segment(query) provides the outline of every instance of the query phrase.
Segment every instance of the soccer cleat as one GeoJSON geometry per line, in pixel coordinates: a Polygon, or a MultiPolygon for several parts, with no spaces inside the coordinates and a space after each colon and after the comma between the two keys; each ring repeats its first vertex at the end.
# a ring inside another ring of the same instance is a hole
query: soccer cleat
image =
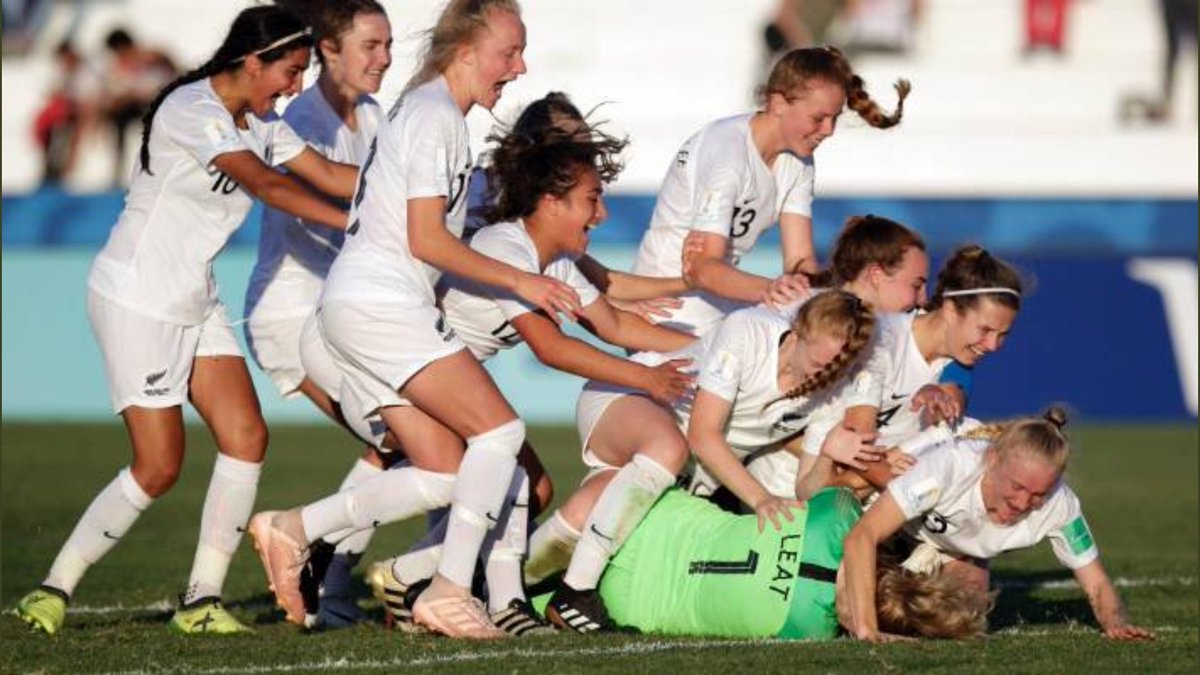
{"type": "Polygon", "coordinates": [[[304,599],[300,589],[300,577],[308,558],[308,549],[279,528],[275,527],[273,521],[279,512],[266,511],[255,515],[250,520],[248,528],[267,574],[270,589],[274,592],[277,605],[285,611],[287,621],[307,627],[304,599]]]}
{"type": "Polygon", "coordinates": [[[56,588],[42,585],[19,600],[13,612],[16,616],[29,625],[32,631],[41,631],[51,636],[56,635],[65,623],[66,606],[69,599],[66,593],[56,588]]]}
{"type": "Polygon", "coordinates": [[[451,637],[479,640],[501,639],[509,637],[509,633],[499,629],[492,623],[482,602],[473,596],[453,596],[429,600],[427,595],[423,595],[415,601],[413,608],[413,619],[417,624],[425,626],[438,633],[451,637]]]}
{"type": "Polygon", "coordinates": [[[204,597],[185,605],[181,605],[174,613],[168,627],[173,632],[186,635],[211,634],[222,635],[253,632],[251,628],[243,624],[224,608],[218,597],[204,597]]]}
{"type": "Polygon", "coordinates": [[[510,635],[518,637],[528,635],[534,636],[541,635],[552,635],[558,632],[553,626],[538,615],[527,601],[518,598],[512,600],[507,608],[494,612],[489,616],[496,626],[510,635]]]}
{"type": "Polygon", "coordinates": [[[385,607],[385,625],[405,633],[416,634],[428,632],[424,627],[414,623],[411,605],[408,595],[411,587],[398,579],[393,573],[392,558],[371,564],[364,577],[370,586],[374,597],[385,607]]]}
{"type": "Polygon", "coordinates": [[[563,584],[551,597],[546,608],[546,618],[554,625],[560,628],[583,634],[595,632],[606,632],[616,630],[616,626],[609,617],[606,609],[597,591],[593,589],[580,591],[563,584]]]}

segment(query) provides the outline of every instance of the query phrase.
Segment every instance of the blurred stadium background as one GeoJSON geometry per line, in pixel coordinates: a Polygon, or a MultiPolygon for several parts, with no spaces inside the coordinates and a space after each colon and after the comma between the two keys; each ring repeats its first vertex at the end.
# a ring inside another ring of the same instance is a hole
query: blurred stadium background
{"type": "MultiPolygon", "coordinates": [[[[837,135],[819,149],[815,219],[819,250],[824,254],[846,215],[873,211],[921,230],[931,244],[936,264],[959,243],[978,242],[1017,262],[1036,284],[1006,348],[979,366],[973,413],[985,417],[1031,411],[1051,401],[1066,401],[1087,421],[1191,421],[1197,416],[1197,73],[1195,43],[1184,48],[1171,107],[1159,121],[1123,116],[1124,101],[1159,91],[1165,40],[1158,2],[1151,0],[1071,1],[1063,53],[1024,54],[1023,0],[924,0],[911,47],[905,54],[857,54],[854,64],[885,108],[896,101],[890,84],[902,76],[915,85],[902,126],[880,133],[846,114],[837,135]]],[[[42,154],[32,132],[35,117],[59,81],[54,49],[69,37],[90,64],[103,68],[105,35],[122,26],[139,42],[165,51],[186,70],[209,56],[246,0],[122,0],[5,2],[3,74],[3,303],[2,413],[4,421],[105,420],[110,414],[101,361],[83,312],[87,269],[122,207],[122,191],[113,185],[113,144],[106,127],[83,139],[76,168],[58,185],[41,185],[42,154]]],[[[596,256],[626,269],[649,217],[657,184],[680,143],[708,120],[753,109],[753,88],[767,69],[762,34],[776,0],[606,0],[523,0],[529,38],[527,75],[508,88],[495,116],[510,121],[520,106],[552,89],[565,91],[632,139],[627,170],[609,196],[610,218],[593,237],[596,256]]],[[[579,380],[536,365],[530,352],[518,349],[489,365],[525,418],[538,423],[570,423],[579,380]]],[[[395,60],[379,99],[389,106],[411,71],[422,29],[432,24],[440,2],[386,2],[396,39],[395,60]]],[[[218,261],[218,279],[231,316],[239,316],[259,230],[256,210],[218,261]]],[[[315,420],[316,412],[303,401],[282,401],[267,380],[254,372],[268,423],[315,420]]],[[[743,264],[767,274],[779,271],[771,239],[743,264]]],[[[496,119],[477,109],[470,118],[476,151],[496,119]]],[[[139,134],[129,134],[124,165],[131,166],[139,134]]]]}

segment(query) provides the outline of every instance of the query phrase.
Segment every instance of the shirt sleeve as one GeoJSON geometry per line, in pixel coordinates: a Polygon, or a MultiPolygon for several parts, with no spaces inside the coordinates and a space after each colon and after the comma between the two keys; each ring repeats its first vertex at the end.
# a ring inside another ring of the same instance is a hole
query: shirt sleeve
{"type": "MultiPolygon", "coordinates": [[[[505,236],[506,229],[489,229],[479,232],[472,240],[471,247],[482,254],[526,272],[537,273],[537,261],[531,258],[530,252],[517,241],[510,237],[505,236]]],[[[515,294],[498,288],[480,286],[489,292],[507,321],[527,313],[537,311],[538,307],[527,302],[515,294]]]]}
{"type": "Polygon", "coordinates": [[[719,332],[701,358],[700,372],[697,381],[697,387],[705,390],[731,403],[734,401],[745,377],[754,362],[755,356],[748,346],[754,340],[747,334],[748,326],[743,314],[735,313],[724,320],[717,329],[719,332]]]}
{"type": "Polygon", "coordinates": [[[581,307],[587,307],[596,301],[600,296],[600,292],[583,274],[576,265],[574,260],[566,258],[560,258],[547,267],[545,274],[562,281],[575,290],[579,297],[581,307]]]}
{"type": "Polygon", "coordinates": [[[953,453],[958,451],[953,447],[945,447],[939,452],[928,454],[902,475],[892,479],[887,489],[894,499],[907,520],[911,520],[935,508],[947,488],[953,484],[954,476],[953,453]]]}
{"type": "Polygon", "coordinates": [[[1063,505],[1055,520],[1055,526],[1050,529],[1046,535],[1058,560],[1066,567],[1073,570],[1078,569],[1098,559],[1099,552],[1082,511],[1078,497],[1064,485],[1061,489],[1066,491],[1063,505]]]}
{"type": "Polygon", "coordinates": [[[279,166],[285,164],[299,155],[308,147],[307,143],[297,134],[289,123],[281,118],[275,117],[267,121],[270,126],[271,135],[270,140],[271,147],[270,160],[271,166],[279,166]]]}
{"type": "Polygon", "coordinates": [[[408,199],[428,197],[449,197],[452,192],[452,183],[457,172],[455,161],[456,147],[458,141],[454,123],[443,112],[441,108],[430,105],[423,105],[413,111],[405,132],[406,138],[404,155],[406,163],[404,170],[408,199]]]}
{"type": "Polygon", "coordinates": [[[697,173],[694,184],[692,209],[694,216],[690,226],[692,230],[714,234],[728,238],[734,208],[741,188],[742,176],[731,163],[730,158],[712,153],[704,153],[698,160],[697,173]]]}
{"type": "Polygon", "coordinates": [[[791,155],[786,156],[793,161],[788,162],[788,168],[780,175],[782,179],[778,187],[781,193],[781,199],[780,212],[798,215],[811,218],[815,178],[815,169],[811,158],[801,158],[791,155]]]}
{"type": "Polygon", "coordinates": [[[171,105],[163,105],[157,114],[154,125],[159,132],[165,132],[170,140],[194,158],[202,167],[208,167],[218,155],[241,151],[252,151],[238,132],[231,115],[219,102],[205,98],[199,98],[187,103],[177,102],[168,98],[171,105]]]}

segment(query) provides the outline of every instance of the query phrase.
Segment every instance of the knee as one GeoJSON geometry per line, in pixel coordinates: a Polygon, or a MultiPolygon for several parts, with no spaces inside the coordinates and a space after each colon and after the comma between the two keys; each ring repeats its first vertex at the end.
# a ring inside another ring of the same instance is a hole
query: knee
{"type": "Polygon", "coordinates": [[[483,433],[467,438],[468,449],[477,448],[500,454],[508,454],[515,457],[519,454],[525,440],[526,430],[524,423],[520,419],[516,418],[483,433]]]}
{"type": "Polygon", "coordinates": [[[146,495],[152,498],[158,498],[170,490],[176,484],[182,465],[182,457],[174,458],[159,458],[152,460],[135,461],[132,466],[131,471],[136,482],[146,495]]]}
{"type": "Polygon", "coordinates": [[[260,415],[244,422],[228,433],[223,435],[220,441],[221,451],[230,456],[247,462],[260,463],[264,460],[267,446],[269,441],[269,431],[260,415]]]}
{"type": "Polygon", "coordinates": [[[653,460],[673,474],[677,474],[682,471],[690,456],[690,450],[687,444],[682,438],[678,438],[640,450],[637,452],[653,460]]]}
{"type": "Polygon", "coordinates": [[[531,497],[531,513],[535,515],[544,511],[553,500],[554,493],[554,489],[552,480],[548,474],[543,472],[532,486],[531,497]]]}

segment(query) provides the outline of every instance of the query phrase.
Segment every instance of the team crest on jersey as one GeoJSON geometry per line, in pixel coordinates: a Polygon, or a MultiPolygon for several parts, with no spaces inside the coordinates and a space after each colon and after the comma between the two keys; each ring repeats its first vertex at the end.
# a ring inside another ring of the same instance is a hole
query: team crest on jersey
{"type": "Polygon", "coordinates": [[[689,152],[686,150],[682,150],[677,153],[675,162],[677,167],[682,168],[686,167],[688,160],[689,156],[689,152]]]}
{"type": "Polygon", "coordinates": [[[942,490],[935,477],[930,477],[906,488],[904,492],[906,501],[918,511],[926,511],[931,509],[937,502],[941,495],[942,490]]]}

